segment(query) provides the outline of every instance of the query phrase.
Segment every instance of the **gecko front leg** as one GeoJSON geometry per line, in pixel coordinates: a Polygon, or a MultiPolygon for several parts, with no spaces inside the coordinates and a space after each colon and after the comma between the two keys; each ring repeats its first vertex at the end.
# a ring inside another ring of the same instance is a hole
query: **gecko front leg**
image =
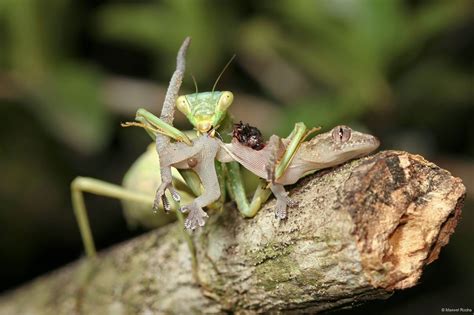
{"type": "Polygon", "coordinates": [[[181,212],[189,212],[185,222],[185,227],[190,230],[194,230],[197,226],[203,226],[208,215],[202,208],[219,199],[221,193],[214,162],[219,148],[218,140],[207,135],[203,135],[193,144],[200,148],[200,152],[193,157],[193,163],[195,163],[192,168],[199,176],[204,189],[204,192],[190,204],[180,207],[181,212]]]}
{"type": "Polygon", "coordinates": [[[275,197],[276,197],[275,216],[276,217],[280,219],[286,219],[287,217],[287,207],[295,207],[297,204],[297,202],[289,197],[288,198],[288,193],[284,188],[283,184],[278,184],[275,183],[271,184],[270,188],[275,197]]]}
{"type": "Polygon", "coordinates": [[[166,189],[167,191],[168,189],[172,197],[176,202],[180,202],[181,197],[174,188],[172,184],[172,175],[170,167],[160,167],[161,174],[161,178],[162,182],[157,190],[154,201],[153,206],[154,211],[158,211],[156,210],[159,209],[160,201],[162,202],[164,210],[168,213],[171,209],[171,206],[165,194],[166,189]]]}
{"type": "Polygon", "coordinates": [[[154,207],[157,209],[161,200],[165,210],[169,212],[170,208],[169,202],[165,195],[165,190],[169,190],[174,200],[178,202],[180,201],[180,196],[175,190],[172,185],[172,178],[171,167],[173,166],[179,169],[186,169],[193,168],[193,163],[194,156],[203,150],[202,142],[200,139],[196,139],[191,146],[181,142],[167,143],[164,147],[158,145],[161,145],[160,141],[165,140],[157,137],[156,141],[157,143],[157,149],[159,150],[161,159],[160,171],[161,171],[162,182],[157,191],[155,198],[154,207]]]}

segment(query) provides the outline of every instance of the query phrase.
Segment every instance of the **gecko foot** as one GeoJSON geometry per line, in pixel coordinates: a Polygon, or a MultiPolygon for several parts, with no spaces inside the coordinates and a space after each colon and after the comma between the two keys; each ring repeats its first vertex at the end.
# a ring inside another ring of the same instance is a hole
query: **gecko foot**
{"type": "Polygon", "coordinates": [[[296,207],[298,204],[299,203],[295,200],[291,198],[287,197],[287,203],[288,207],[296,207]]]}
{"type": "Polygon", "coordinates": [[[206,212],[200,207],[193,203],[190,204],[182,207],[180,209],[181,212],[189,212],[184,224],[185,228],[189,230],[193,230],[197,228],[198,226],[201,227],[205,225],[205,220],[208,216],[206,212]]]}
{"type": "Polygon", "coordinates": [[[171,209],[170,203],[168,199],[165,194],[165,191],[168,189],[170,192],[172,197],[176,202],[180,202],[181,198],[180,196],[174,188],[171,182],[165,182],[167,183],[162,183],[157,190],[153,206],[153,208],[155,211],[159,209],[160,200],[162,202],[164,210],[168,213],[171,209]]]}
{"type": "Polygon", "coordinates": [[[290,206],[290,207],[294,205],[295,204],[288,196],[288,192],[286,191],[285,190],[283,185],[273,183],[270,187],[273,193],[276,198],[275,217],[281,219],[286,219],[287,215],[287,207],[290,206]]]}
{"type": "Polygon", "coordinates": [[[282,220],[287,218],[287,205],[284,201],[278,200],[275,208],[275,217],[282,220]]]}
{"type": "Polygon", "coordinates": [[[275,209],[275,217],[282,220],[287,218],[287,207],[294,207],[298,205],[298,202],[286,196],[279,196],[281,197],[277,197],[277,201],[275,209]]]}

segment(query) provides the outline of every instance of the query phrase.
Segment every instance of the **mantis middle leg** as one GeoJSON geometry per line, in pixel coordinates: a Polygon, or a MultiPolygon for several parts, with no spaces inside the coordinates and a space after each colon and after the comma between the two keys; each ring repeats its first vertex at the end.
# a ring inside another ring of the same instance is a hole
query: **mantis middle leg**
{"type": "Polygon", "coordinates": [[[234,200],[235,201],[240,212],[244,217],[251,217],[255,216],[258,211],[271,194],[270,190],[266,188],[267,184],[265,180],[261,180],[258,185],[256,190],[250,203],[248,201],[246,192],[244,186],[240,168],[239,164],[236,162],[231,162],[226,165],[229,182],[228,187],[229,187],[229,191],[234,200]]]}

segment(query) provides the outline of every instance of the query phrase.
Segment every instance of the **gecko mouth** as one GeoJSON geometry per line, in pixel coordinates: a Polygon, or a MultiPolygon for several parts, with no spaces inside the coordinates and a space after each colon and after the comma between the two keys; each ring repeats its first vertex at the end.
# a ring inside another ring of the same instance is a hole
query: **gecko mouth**
{"type": "Polygon", "coordinates": [[[335,148],[344,150],[349,148],[350,149],[352,148],[358,150],[362,149],[365,147],[374,149],[378,147],[380,144],[380,142],[376,137],[372,136],[367,138],[362,138],[358,140],[356,140],[352,139],[351,141],[347,141],[342,143],[335,143],[335,148]]]}
{"type": "Polygon", "coordinates": [[[334,146],[334,149],[338,150],[347,151],[354,151],[352,150],[358,151],[367,149],[368,150],[373,150],[377,148],[379,146],[380,142],[375,138],[371,139],[363,139],[355,141],[347,142],[349,143],[338,144],[334,146]]]}

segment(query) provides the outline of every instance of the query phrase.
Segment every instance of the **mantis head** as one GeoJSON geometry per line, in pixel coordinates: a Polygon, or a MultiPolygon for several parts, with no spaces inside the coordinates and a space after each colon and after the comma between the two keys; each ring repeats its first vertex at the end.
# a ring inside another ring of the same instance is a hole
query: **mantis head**
{"type": "Polygon", "coordinates": [[[199,133],[205,133],[218,127],[223,118],[224,118],[228,108],[232,104],[233,98],[233,94],[228,91],[214,91],[212,92],[204,92],[185,95],[178,97],[176,104],[177,108],[185,115],[199,133]]]}

